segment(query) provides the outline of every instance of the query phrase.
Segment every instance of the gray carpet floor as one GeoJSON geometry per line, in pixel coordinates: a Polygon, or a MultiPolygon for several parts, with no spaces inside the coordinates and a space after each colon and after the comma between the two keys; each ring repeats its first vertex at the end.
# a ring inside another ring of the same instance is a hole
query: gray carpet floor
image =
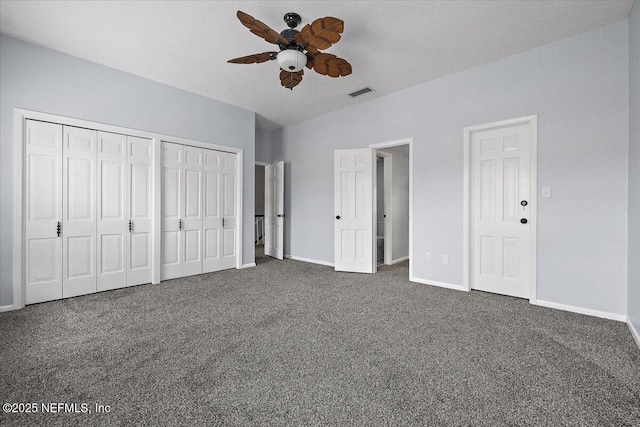
{"type": "Polygon", "coordinates": [[[477,292],[465,293],[408,282],[408,264],[381,267],[377,275],[337,273],[328,267],[290,260],[280,261],[260,257],[256,268],[219,272],[30,306],[24,309],[0,314],[0,398],[1,402],[87,403],[92,413],[0,414],[1,425],[212,425],[265,426],[365,425],[474,426],[640,426],[640,352],[624,323],[533,306],[524,300],[477,292]],[[109,405],[110,413],[95,413],[95,404],[109,405]]]}

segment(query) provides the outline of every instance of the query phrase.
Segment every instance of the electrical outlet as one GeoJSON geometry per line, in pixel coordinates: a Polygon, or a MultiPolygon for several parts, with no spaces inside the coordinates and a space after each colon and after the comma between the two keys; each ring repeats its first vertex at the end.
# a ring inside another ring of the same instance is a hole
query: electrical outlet
{"type": "Polygon", "coordinates": [[[432,255],[429,251],[427,254],[426,252],[426,260],[427,262],[431,262],[432,260],[432,255]]]}
{"type": "Polygon", "coordinates": [[[449,262],[449,256],[445,254],[443,254],[442,257],[442,263],[444,264],[448,264],[449,262]]]}

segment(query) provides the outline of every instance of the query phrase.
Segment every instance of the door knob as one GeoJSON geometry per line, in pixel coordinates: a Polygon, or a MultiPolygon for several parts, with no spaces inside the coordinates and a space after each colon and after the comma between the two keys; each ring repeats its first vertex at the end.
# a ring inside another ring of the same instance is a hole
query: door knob
{"type": "Polygon", "coordinates": [[[336,219],[339,220],[341,218],[339,214],[337,217],[336,215],[336,219]]]}
{"type": "Polygon", "coordinates": [[[525,218],[523,218],[519,221],[523,224],[527,224],[528,220],[525,218]]]}
{"type": "Polygon", "coordinates": [[[528,205],[528,202],[526,200],[522,200],[520,203],[522,207],[523,206],[524,207],[528,205]]]}
{"type": "Polygon", "coordinates": [[[283,217],[286,215],[282,214],[277,214],[277,217],[283,217]]]}

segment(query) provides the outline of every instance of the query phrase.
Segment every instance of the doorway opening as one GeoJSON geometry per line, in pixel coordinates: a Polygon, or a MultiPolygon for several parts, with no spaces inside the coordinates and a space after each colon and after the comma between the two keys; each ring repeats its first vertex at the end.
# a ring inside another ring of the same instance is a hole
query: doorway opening
{"type": "Polygon", "coordinates": [[[376,149],[376,201],[375,205],[376,217],[376,266],[397,264],[409,259],[410,250],[409,239],[410,234],[409,230],[410,226],[409,214],[410,210],[410,144],[403,144],[376,149]]]}
{"type": "Polygon", "coordinates": [[[256,162],[255,167],[255,210],[254,233],[255,255],[256,260],[264,256],[265,221],[265,169],[266,163],[256,162]]]}
{"type": "Polygon", "coordinates": [[[413,245],[412,235],[413,231],[413,167],[412,163],[413,149],[412,138],[370,145],[366,148],[334,150],[334,267],[335,271],[358,273],[375,273],[377,269],[378,248],[377,165],[378,153],[383,159],[383,166],[387,155],[390,159],[386,181],[380,186],[387,189],[380,198],[387,201],[387,209],[383,211],[380,221],[381,245],[381,260],[385,259],[385,264],[396,264],[408,260],[409,280],[413,279],[412,259],[413,245]],[[402,162],[395,167],[394,160],[402,162]],[[400,177],[397,178],[394,169],[400,177]]]}
{"type": "Polygon", "coordinates": [[[254,234],[256,263],[258,258],[270,257],[281,260],[285,257],[283,248],[284,236],[284,162],[280,161],[271,164],[256,162],[255,171],[255,219],[254,234]]]}

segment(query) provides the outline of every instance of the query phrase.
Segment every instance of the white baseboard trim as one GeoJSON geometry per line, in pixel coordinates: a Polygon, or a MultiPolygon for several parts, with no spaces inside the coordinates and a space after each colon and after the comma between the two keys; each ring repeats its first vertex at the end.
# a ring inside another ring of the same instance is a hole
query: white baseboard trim
{"type": "Polygon", "coordinates": [[[294,260],[299,261],[311,263],[333,267],[336,265],[333,263],[322,261],[291,255],[284,255],[285,258],[294,260]]]}
{"type": "Polygon", "coordinates": [[[639,348],[640,348],[640,333],[635,328],[631,321],[628,318],[627,320],[627,324],[635,341],[639,348]]]}
{"type": "Polygon", "coordinates": [[[408,255],[391,261],[390,265],[392,265],[405,261],[409,259],[408,255]]]}
{"type": "Polygon", "coordinates": [[[11,311],[15,309],[14,305],[6,305],[4,306],[0,306],[0,312],[4,312],[11,311]]]}
{"type": "Polygon", "coordinates": [[[624,322],[626,322],[626,316],[624,315],[614,313],[606,312],[590,309],[574,306],[552,302],[542,300],[538,300],[534,301],[530,301],[531,304],[540,306],[572,312],[602,318],[624,322]]]}
{"type": "Polygon", "coordinates": [[[434,286],[439,287],[455,290],[462,291],[467,291],[462,285],[452,284],[448,283],[422,279],[413,277],[411,277],[408,279],[412,282],[434,286]]]}
{"type": "Polygon", "coordinates": [[[251,263],[243,264],[241,267],[241,269],[249,268],[254,267],[256,267],[256,263],[254,262],[255,263],[251,263]]]}

